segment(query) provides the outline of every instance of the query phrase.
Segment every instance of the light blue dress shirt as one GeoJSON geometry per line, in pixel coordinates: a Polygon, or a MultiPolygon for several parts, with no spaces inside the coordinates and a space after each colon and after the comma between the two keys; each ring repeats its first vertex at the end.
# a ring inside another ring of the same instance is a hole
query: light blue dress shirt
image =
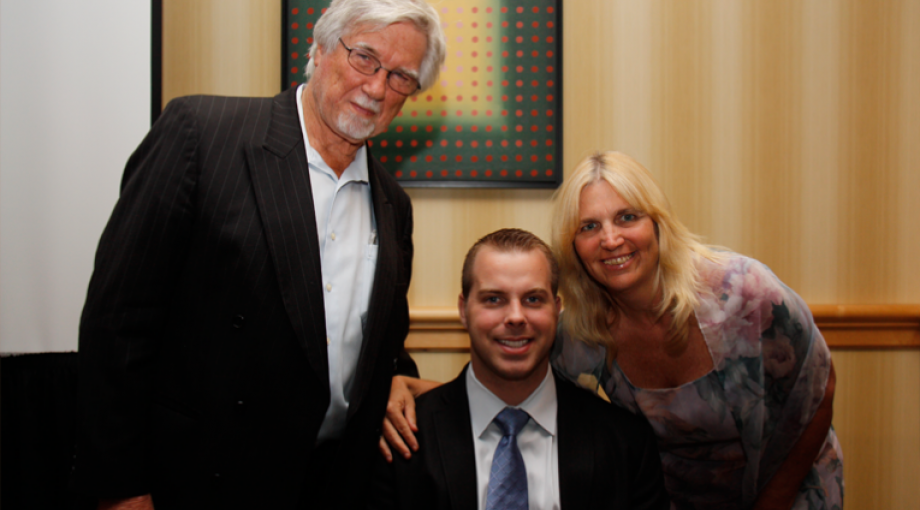
{"type": "MultiPolygon", "coordinates": [[[[530,414],[531,419],[518,434],[517,440],[527,472],[529,510],[560,510],[558,465],[557,416],[557,406],[556,387],[552,372],[548,367],[545,378],[533,393],[517,407],[530,414]]],[[[476,377],[470,364],[465,375],[469,404],[476,462],[478,509],[485,510],[492,459],[502,435],[501,429],[492,419],[508,405],[488,389],[476,377]]]]}
{"type": "Polygon", "coordinates": [[[297,96],[298,114],[303,135],[310,175],[320,250],[331,400],[317,438],[317,442],[340,437],[344,430],[351,391],[363,340],[370,294],[373,284],[377,258],[376,229],[368,174],[367,149],[363,145],[339,178],[310,144],[304,123],[302,97],[304,85],[300,85],[297,96]]]}

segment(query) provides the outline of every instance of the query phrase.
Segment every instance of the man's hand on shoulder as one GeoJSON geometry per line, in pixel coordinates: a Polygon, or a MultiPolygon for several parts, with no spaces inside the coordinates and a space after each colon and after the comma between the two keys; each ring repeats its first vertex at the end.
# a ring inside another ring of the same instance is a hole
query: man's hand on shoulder
{"type": "Polygon", "coordinates": [[[393,377],[390,396],[387,407],[387,412],[383,422],[382,435],[379,442],[379,449],[388,462],[392,461],[391,447],[406,459],[410,458],[412,452],[418,450],[418,443],[414,434],[418,429],[416,424],[415,405],[415,398],[424,393],[441,385],[438,382],[398,375],[393,377]]]}
{"type": "Polygon", "coordinates": [[[114,500],[104,500],[100,501],[97,510],[153,510],[154,506],[152,501],[151,494],[124,499],[114,500]]]}

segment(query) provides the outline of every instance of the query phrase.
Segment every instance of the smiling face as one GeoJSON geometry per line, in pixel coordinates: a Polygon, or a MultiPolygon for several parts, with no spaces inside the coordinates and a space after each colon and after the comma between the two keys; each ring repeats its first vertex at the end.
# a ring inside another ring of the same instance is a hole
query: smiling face
{"type": "MultiPolygon", "coordinates": [[[[312,56],[316,68],[308,83],[323,132],[345,139],[352,143],[359,143],[384,131],[401,108],[407,97],[392,90],[387,84],[387,70],[381,69],[372,75],[364,75],[353,68],[348,61],[349,52],[338,42],[333,48],[319,47],[312,56]]],[[[349,48],[359,49],[377,58],[383,67],[417,77],[426,50],[427,42],[426,35],[410,23],[400,22],[378,31],[368,32],[359,27],[353,32],[341,38],[349,48]]]]}
{"type": "Polygon", "coordinates": [[[549,352],[555,337],[560,301],[552,292],[550,264],[540,250],[518,251],[501,251],[491,246],[483,246],[475,256],[472,273],[472,286],[466,299],[461,293],[458,303],[462,322],[469,332],[471,349],[471,364],[477,379],[493,393],[510,405],[517,405],[539,386],[546,374],[549,352]]]}
{"type": "Polygon", "coordinates": [[[659,257],[659,248],[654,221],[645,213],[630,206],[606,181],[600,180],[584,187],[580,195],[579,216],[580,224],[574,239],[575,250],[590,275],[605,288],[615,300],[631,302],[645,307],[654,299],[655,281],[659,257]]]}

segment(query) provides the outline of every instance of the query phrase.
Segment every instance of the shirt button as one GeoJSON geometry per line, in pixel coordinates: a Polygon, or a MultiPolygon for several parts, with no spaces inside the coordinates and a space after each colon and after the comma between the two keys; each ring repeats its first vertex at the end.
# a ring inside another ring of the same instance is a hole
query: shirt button
{"type": "Polygon", "coordinates": [[[333,231],[333,233],[331,233],[330,237],[333,241],[336,240],[336,235],[333,231]]]}
{"type": "Polygon", "coordinates": [[[327,291],[331,291],[332,287],[332,285],[330,284],[326,284],[325,288],[327,291]]]}

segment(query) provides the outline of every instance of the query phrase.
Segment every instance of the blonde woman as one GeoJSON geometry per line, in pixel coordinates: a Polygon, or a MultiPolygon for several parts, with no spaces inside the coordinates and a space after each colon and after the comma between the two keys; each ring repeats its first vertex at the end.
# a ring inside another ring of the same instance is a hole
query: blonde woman
{"type": "Polygon", "coordinates": [[[554,366],[573,380],[597,381],[614,403],[648,419],[657,435],[667,486],[675,508],[785,508],[829,509],[842,507],[842,453],[831,423],[835,376],[830,353],[804,301],[759,261],[704,245],[673,216],[668,201],[651,174],[635,160],[618,152],[591,155],[576,167],[553,198],[553,246],[561,267],[560,290],[566,308],[554,355],[554,366]]]}

